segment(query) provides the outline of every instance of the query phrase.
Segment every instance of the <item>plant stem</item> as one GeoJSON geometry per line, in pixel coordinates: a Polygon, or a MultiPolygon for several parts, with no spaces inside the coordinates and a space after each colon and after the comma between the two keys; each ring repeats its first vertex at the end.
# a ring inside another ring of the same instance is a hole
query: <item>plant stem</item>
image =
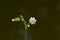
{"type": "Polygon", "coordinates": [[[24,40],[28,40],[26,39],[27,35],[26,32],[27,34],[27,28],[26,27],[28,26],[25,26],[25,33],[24,40]]]}
{"type": "Polygon", "coordinates": [[[26,32],[27,34],[27,26],[26,21],[25,21],[23,16],[21,14],[20,16],[21,18],[24,23],[25,29],[24,36],[24,40],[28,40],[26,39],[27,35],[26,32]]]}
{"type": "Polygon", "coordinates": [[[27,34],[27,25],[25,20],[22,22],[24,22],[25,28],[24,39],[24,40],[28,40],[26,39],[27,35],[26,32],[27,34]]]}

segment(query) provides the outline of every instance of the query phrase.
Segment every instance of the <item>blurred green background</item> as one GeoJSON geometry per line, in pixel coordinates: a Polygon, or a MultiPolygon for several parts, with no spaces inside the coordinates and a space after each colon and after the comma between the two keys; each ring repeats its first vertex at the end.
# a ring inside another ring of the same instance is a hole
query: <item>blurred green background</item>
{"type": "Polygon", "coordinates": [[[20,35],[20,37],[19,38],[20,32],[19,32],[21,29],[24,30],[24,27],[23,22],[12,22],[11,19],[17,17],[19,17],[20,14],[22,14],[27,22],[28,22],[29,18],[29,17],[33,16],[36,17],[37,21],[35,25],[31,25],[31,26],[28,30],[28,32],[31,37],[30,36],[31,40],[60,40],[60,1],[58,0],[1,0],[0,3],[0,40],[22,40],[20,35]]]}

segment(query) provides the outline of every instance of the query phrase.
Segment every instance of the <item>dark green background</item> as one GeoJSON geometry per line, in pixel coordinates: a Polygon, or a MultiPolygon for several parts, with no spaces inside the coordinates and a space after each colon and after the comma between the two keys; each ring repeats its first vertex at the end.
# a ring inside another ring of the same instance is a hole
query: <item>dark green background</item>
{"type": "MultiPolygon", "coordinates": [[[[1,0],[0,3],[0,40],[18,40],[18,34],[20,29],[24,29],[24,26],[22,22],[12,22],[11,19],[17,17],[19,17],[20,14],[22,14],[27,22],[28,22],[29,17],[32,16],[36,17],[37,21],[35,25],[31,25],[31,26],[28,31],[30,33],[32,40],[60,40],[60,1],[58,0],[1,0]]],[[[19,40],[21,40],[20,38],[19,40]]]]}

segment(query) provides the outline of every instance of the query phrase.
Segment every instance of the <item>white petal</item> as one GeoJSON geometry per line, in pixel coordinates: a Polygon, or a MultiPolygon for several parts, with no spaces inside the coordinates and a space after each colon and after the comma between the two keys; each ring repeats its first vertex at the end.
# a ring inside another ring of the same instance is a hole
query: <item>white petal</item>
{"type": "Polygon", "coordinates": [[[34,24],[36,23],[36,21],[35,17],[30,17],[29,22],[29,23],[34,24]]]}

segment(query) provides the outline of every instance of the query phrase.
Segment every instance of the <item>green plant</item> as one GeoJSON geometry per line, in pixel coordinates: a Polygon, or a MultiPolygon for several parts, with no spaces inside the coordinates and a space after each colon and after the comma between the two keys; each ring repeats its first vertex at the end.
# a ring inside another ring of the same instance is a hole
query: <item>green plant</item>
{"type": "Polygon", "coordinates": [[[35,17],[30,17],[28,25],[24,19],[24,18],[21,14],[20,17],[18,17],[14,19],[12,19],[13,23],[15,21],[23,21],[23,22],[25,26],[25,34],[24,32],[25,36],[24,34],[24,40],[26,40],[26,36],[27,30],[30,26],[30,24],[33,25],[37,22],[36,21],[35,17]]]}

